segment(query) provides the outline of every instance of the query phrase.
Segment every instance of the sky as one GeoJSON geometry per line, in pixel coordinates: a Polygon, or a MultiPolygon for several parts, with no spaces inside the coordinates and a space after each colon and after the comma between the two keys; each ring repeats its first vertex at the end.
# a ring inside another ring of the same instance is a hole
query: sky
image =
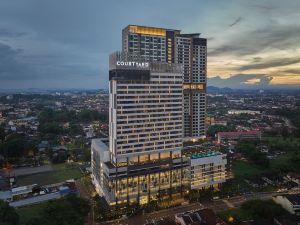
{"type": "Polygon", "coordinates": [[[121,50],[121,30],[129,24],[134,24],[178,29],[185,33],[201,33],[201,36],[208,39],[208,70],[209,84],[216,84],[228,86],[232,83],[243,86],[271,87],[286,86],[300,87],[300,7],[299,0],[221,0],[187,0],[183,1],[171,0],[153,0],[149,1],[135,0],[23,0],[0,0],[0,89],[13,89],[36,88],[46,89],[55,88],[85,88],[90,89],[107,88],[108,82],[108,55],[117,50],[121,50]]]}

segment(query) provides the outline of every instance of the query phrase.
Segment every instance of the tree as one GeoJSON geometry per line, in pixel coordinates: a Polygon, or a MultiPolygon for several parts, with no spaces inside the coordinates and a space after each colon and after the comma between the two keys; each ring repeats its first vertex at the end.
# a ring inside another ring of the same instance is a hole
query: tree
{"type": "Polygon", "coordinates": [[[66,201],[67,201],[71,204],[73,209],[82,216],[84,217],[88,214],[90,210],[90,206],[88,201],[84,199],[80,198],[79,198],[75,195],[68,195],[65,197],[66,201]]]}
{"type": "Polygon", "coordinates": [[[1,154],[5,157],[20,157],[25,155],[28,147],[28,143],[24,136],[16,134],[15,134],[8,136],[6,140],[1,144],[0,149],[0,154],[1,154]]]}
{"type": "Polygon", "coordinates": [[[83,160],[86,161],[90,162],[91,160],[91,153],[90,149],[84,149],[84,155],[83,160]]]}
{"type": "Polygon", "coordinates": [[[255,145],[252,143],[243,142],[239,142],[236,146],[236,151],[241,153],[248,154],[249,154],[255,151],[256,149],[255,150],[255,145]]]}
{"type": "Polygon", "coordinates": [[[0,143],[0,154],[7,158],[18,157],[18,158],[23,157],[28,155],[28,153],[32,151],[32,150],[37,151],[35,143],[32,141],[27,140],[24,135],[16,134],[12,134],[8,136],[7,136],[3,143],[0,143]]]}
{"type": "Polygon", "coordinates": [[[52,134],[57,135],[61,134],[63,130],[61,126],[56,122],[48,122],[40,124],[38,130],[39,128],[39,131],[45,134],[52,134]]]}
{"type": "Polygon", "coordinates": [[[46,123],[53,122],[62,123],[74,121],[76,118],[76,112],[64,108],[64,109],[57,111],[54,110],[49,108],[44,108],[40,113],[38,117],[40,123],[46,123]]]}
{"type": "Polygon", "coordinates": [[[45,221],[41,218],[30,218],[32,219],[28,219],[30,220],[26,222],[26,225],[40,225],[45,223],[45,221]]]}
{"type": "Polygon", "coordinates": [[[194,190],[190,190],[186,197],[190,202],[207,201],[212,199],[213,198],[214,190],[211,188],[207,188],[209,189],[194,190]]]}
{"type": "Polygon", "coordinates": [[[79,135],[83,134],[83,131],[80,125],[72,123],[71,123],[68,130],[71,135],[79,135]]]}
{"type": "Polygon", "coordinates": [[[213,125],[209,127],[207,131],[207,134],[212,137],[214,137],[218,132],[222,132],[233,131],[233,128],[229,127],[230,126],[218,125],[213,125]]]}
{"type": "Polygon", "coordinates": [[[253,152],[249,154],[249,159],[256,164],[266,168],[269,167],[269,160],[264,153],[261,152],[256,150],[256,151],[253,152]]]}
{"type": "Polygon", "coordinates": [[[55,163],[61,163],[65,162],[68,158],[69,156],[68,152],[65,151],[65,150],[61,150],[57,152],[55,152],[52,156],[52,162],[55,163]]]}
{"type": "Polygon", "coordinates": [[[3,225],[18,225],[19,223],[19,216],[13,207],[9,206],[9,204],[8,203],[1,200],[0,201],[0,224],[3,225]]]}
{"type": "Polygon", "coordinates": [[[0,124],[0,143],[4,141],[5,137],[5,132],[4,125],[2,124],[0,124]]]}
{"type": "Polygon", "coordinates": [[[293,109],[283,108],[285,109],[280,109],[275,111],[275,114],[288,118],[293,124],[296,128],[296,134],[299,138],[300,136],[300,110],[299,108],[293,109]]]}
{"type": "Polygon", "coordinates": [[[256,149],[255,145],[252,143],[244,142],[240,142],[236,147],[236,151],[239,152],[243,153],[247,158],[255,164],[264,167],[269,167],[269,160],[265,154],[256,149]]]}
{"type": "Polygon", "coordinates": [[[284,215],[286,213],[283,208],[272,200],[262,201],[264,200],[251,200],[242,204],[242,209],[248,212],[255,220],[260,221],[273,222],[273,218],[276,216],[284,215]]]}
{"type": "Polygon", "coordinates": [[[89,122],[97,120],[104,121],[108,121],[108,115],[106,114],[99,113],[98,111],[94,110],[83,110],[77,114],[77,120],[80,122],[89,122]]]}
{"type": "Polygon", "coordinates": [[[251,200],[241,204],[243,205],[239,208],[226,210],[220,213],[219,214],[221,218],[228,222],[228,224],[234,225],[238,225],[242,221],[251,221],[251,220],[255,222],[255,224],[264,225],[268,225],[273,224],[274,220],[273,220],[275,216],[278,217],[285,215],[287,213],[281,206],[276,204],[274,201],[270,200],[251,200]]]}
{"type": "Polygon", "coordinates": [[[96,195],[93,199],[94,204],[93,205],[95,217],[97,221],[102,221],[108,218],[109,216],[110,211],[107,203],[104,198],[105,197],[101,197],[98,195],[96,195]]]}

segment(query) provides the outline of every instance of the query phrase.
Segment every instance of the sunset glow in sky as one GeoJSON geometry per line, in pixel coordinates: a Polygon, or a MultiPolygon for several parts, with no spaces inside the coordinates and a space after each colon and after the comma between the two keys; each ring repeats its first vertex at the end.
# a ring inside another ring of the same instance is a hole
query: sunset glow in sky
{"type": "Polygon", "coordinates": [[[121,49],[121,31],[127,24],[134,24],[179,29],[184,33],[193,33],[200,32],[202,36],[208,39],[208,77],[220,77],[220,83],[226,78],[238,77],[240,84],[255,85],[285,85],[300,86],[300,7],[299,0],[230,0],[189,0],[185,1],[165,0],[140,1],[136,0],[121,1],[115,0],[106,1],[102,0],[24,0],[20,1],[0,0],[0,89],[15,88],[107,88],[108,72],[108,55],[112,52],[121,49]]]}

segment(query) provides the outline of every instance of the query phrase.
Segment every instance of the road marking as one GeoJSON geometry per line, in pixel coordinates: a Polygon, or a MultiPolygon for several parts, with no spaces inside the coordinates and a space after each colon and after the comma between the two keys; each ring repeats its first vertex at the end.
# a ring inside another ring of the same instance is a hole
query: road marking
{"type": "Polygon", "coordinates": [[[235,206],[227,200],[223,199],[225,200],[221,200],[230,208],[234,208],[235,206]]]}

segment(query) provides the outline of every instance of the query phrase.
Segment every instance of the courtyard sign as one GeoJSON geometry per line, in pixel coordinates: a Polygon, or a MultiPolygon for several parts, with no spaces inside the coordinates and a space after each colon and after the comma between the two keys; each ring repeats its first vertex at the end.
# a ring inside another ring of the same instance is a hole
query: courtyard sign
{"type": "Polygon", "coordinates": [[[132,67],[141,68],[147,68],[149,67],[149,63],[147,62],[142,62],[126,61],[117,61],[116,64],[118,66],[132,67]]]}

